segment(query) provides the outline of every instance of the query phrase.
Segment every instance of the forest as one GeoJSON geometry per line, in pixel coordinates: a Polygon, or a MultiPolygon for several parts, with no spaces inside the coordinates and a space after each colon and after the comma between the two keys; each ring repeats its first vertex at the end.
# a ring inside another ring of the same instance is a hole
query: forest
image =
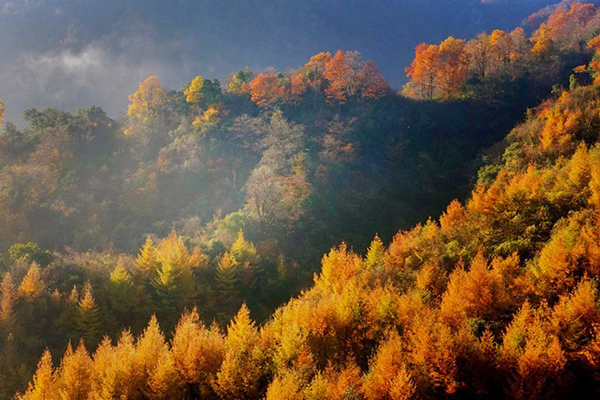
{"type": "Polygon", "coordinates": [[[349,49],[317,53],[295,69],[239,70],[224,82],[200,74],[179,89],[167,88],[153,75],[140,82],[120,120],[93,106],[70,112],[54,108],[24,110],[22,127],[3,119],[4,103],[0,109],[0,399],[231,399],[304,400],[497,399],[550,399],[593,398],[600,394],[600,9],[593,3],[566,1],[531,15],[520,27],[416,46],[412,63],[404,71],[409,82],[397,93],[372,61],[349,49]]]}

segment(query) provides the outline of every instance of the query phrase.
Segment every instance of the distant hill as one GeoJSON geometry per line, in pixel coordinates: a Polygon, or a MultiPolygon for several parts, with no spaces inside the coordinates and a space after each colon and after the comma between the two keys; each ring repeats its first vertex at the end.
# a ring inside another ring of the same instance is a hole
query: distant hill
{"type": "Polygon", "coordinates": [[[132,0],[124,1],[11,0],[0,2],[0,96],[6,103],[8,120],[20,120],[21,110],[31,107],[51,106],[71,110],[78,106],[100,105],[117,118],[127,104],[127,95],[134,92],[139,81],[156,74],[168,86],[178,88],[197,74],[223,79],[231,72],[248,66],[256,70],[272,65],[281,70],[299,65],[311,55],[323,50],[335,51],[339,48],[360,51],[367,58],[374,59],[388,80],[398,89],[404,81],[404,69],[413,58],[415,46],[422,41],[437,42],[450,35],[469,38],[484,30],[511,29],[537,10],[555,2],[551,0],[433,0],[367,1],[361,0],[293,1],[289,0],[205,1],[178,0],[169,2],[132,0]]]}

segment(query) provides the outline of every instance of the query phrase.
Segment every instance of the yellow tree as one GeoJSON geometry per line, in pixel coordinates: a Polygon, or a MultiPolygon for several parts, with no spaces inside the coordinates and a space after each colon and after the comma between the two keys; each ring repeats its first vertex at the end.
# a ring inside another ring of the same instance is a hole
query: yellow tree
{"type": "Polygon", "coordinates": [[[447,98],[454,97],[460,94],[460,91],[467,79],[468,67],[468,55],[465,49],[465,41],[461,39],[457,39],[449,37],[439,44],[438,62],[439,62],[437,71],[439,88],[442,96],[447,98]]]}
{"type": "Polygon", "coordinates": [[[45,289],[45,284],[42,278],[41,274],[41,270],[38,264],[34,262],[31,264],[27,273],[23,279],[19,288],[19,293],[29,301],[31,301],[38,297],[45,289]]]}
{"type": "Polygon", "coordinates": [[[597,290],[594,284],[590,280],[586,279],[579,283],[576,289],[571,294],[562,296],[559,301],[554,307],[550,319],[550,323],[553,329],[561,341],[564,348],[573,351],[580,351],[583,345],[589,341],[593,336],[594,326],[598,323],[600,316],[600,312],[597,306],[597,290]]]}
{"type": "Polygon", "coordinates": [[[368,373],[363,380],[362,392],[367,400],[381,400],[385,399],[398,400],[408,400],[415,394],[416,390],[411,374],[406,365],[406,361],[402,351],[403,347],[402,341],[398,334],[394,332],[390,335],[388,339],[381,344],[372,362],[368,373]]]}
{"type": "Polygon", "coordinates": [[[0,305],[0,327],[7,329],[9,329],[14,326],[15,320],[15,306],[17,299],[17,295],[16,288],[13,282],[11,274],[8,271],[4,276],[0,288],[1,292],[0,305]]]}
{"type": "Polygon", "coordinates": [[[254,286],[255,281],[259,272],[258,269],[260,258],[254,245],[254,244],[246,240],[242,230],[240,230],[236,239],[230,249],[229,254],[234,265],[241,278],[242,282],[245,286],[250,288],[254,286]]]}
{"type": "Polygon", "coordinates": [[[148,382],[149,389],[148,396],[151,400],[164,400],[177,399],[181,398],[181,388],[179,376],[177,372],[172,354],[168,350],[159,355],[156,367],[150,374],[148,382]]]}
{"type": "Polygon", "coordinates": [[[136,351],[133,337],[129,331],[124,331],[116,347],[113,347],[109,338],[105,337],[94,354],[93,361],[91,379],[91,392],[89,398],[96,400],[105,400],[121,398],[140,398],[141,374],[136,362],[136,351]]]}
{"type": "Polygon", "coordinates": [[[204,83],[204,79],[200,76],[196,76],[189,85],[184,91],[184,95],[186,96],[186,102],[193,104],[197,104],[201,102],[203,98],[203,93],[202,91],[204,83]]]}
{"type": "Polygon", "coordinates": [[[151,320],[136,345],[136,367],[141,377],[142,387],[142,392],[147,394],[153,390],[149,387],[150,378],[155,371],[162,354],[168,352],[169,349],[164,336],[160,329],[156,316],[152,316],[151,320]]]}
{"type": "Polygon", "coordinates": [[[169,97],[166,89],[161,86],[157,77],[152,76],[140,83],[138,91],[129,97],[130,103],[127,114],[128,118],[124,131],[124,135],[135,138],[140,141],[143,146],[147,146],[155,140],[159,139],[164,132],[165,128],[165,119],[160,117],[164,114],[164,108],[169,101],[169,97]]]}
{"type": "Polygon", "coordinates": [[[87,399],[91,388],[91,373],[92,361],[82,341],[74,352],[70,342],[61,362],[60,366],[57,372],[56,390],[60,399],[69,400],[83,400],[87,399]]]}
{"type": "Polygon", "coordinates": [[[315,287],[336,293],[341,293],[350,280],[359,273],[362,268],[363,262],[360,256],[357,255],[347,248],[347,244],[343,243],[337,249],[333,249],[326,255],[322,258],[322,272],[315,280],[315,287]]]}
{"type": "Polygon", "coordinates": [[[193,270],[205,264],[205,260],[199,247],[196,247],[190,252],[182,239],[173,231],[171,234],[159,242],[154,252],[156,261],[156,268],[152,283],[161,306],[161,311],[165,314],[161,316],[161,321],[167,321],[169,326],[174,326],[176,322],[174,318],[179,307],[185,302],[193,298],[196,288],[193,270]]]}
{"type": "Polygon", "coordinates": [[[224,357],[224,338],[216,325],[208,329],[202,324],[195,307],[191,312],[187,312],[183,314],[176,328],[171,344],[171,351],[175,366],[182,379],[187,395],[192,397],[196,394],[203,398],[208,396],[213,392],[210,384],[214,379],[224,357]]]}
{"type": "Polygon", "coordinates": [[[564,293],[575,285],[577,265],[572,258],[571,250],[567,244],[573,239],[573,232],[568,226],[553,233],[552,237],[544,246],[541,250],[530,271],[535,283],[535,288],[537,292],[547,298],[555,295],[564,293]]]}
{"type": "Polygon", "coordinates": [[[37,366],[37,369],[32,381],[24,395],[19,397],[22,400],[47,400],[56,398],[56,394],[53,381],[54,372],[50,350],[46,349],[41,358],[37,366]]]}
{"type": "Polygon", "coordinates": [[[302,391],[303,382],[299,373],[293,370],[285,370],[277,375],[268,387],[265,400],[293,400],[303,398],[301,391],[302,391]]]}
{"type": "Polygon", "coordinates": [[[161,108],[165,105],[168,99],[167,92],[160,84],[158,78],[155,76],[151,76],[139,84],[139,90],[129,97],[131,104],[129,105],[127,115],[130,117],[139,117],[144,118],[145,114],[154,117],[158,116],[161,108]]]}
{"type": "Polygon", "coordinates": [[[248,309],[244,303],[229,327],[225,341],[225,355],[214,386],[215,391],[223,398],[233,398],[242,400],[259,398],[266,385],[267,357],[261,345],[258,330],[250,317],[248,309]]]}
{"type": "Polygon", "coordinates": [[[567,357],[558,338],[552,332],[547,321],[543,317],[545,310],[535,310],[526,302],[505,331],[499,351],[500,364],[506,381],[506,392],[509,397],[517,399],[544,398],[554,398],[557,391],[564,382],[560,377],[564,377],[567,357]]]}
{"type": "Polygon", "coordinates": [[[195,118],[192,123],[192,126],[196,128],[203,128],[207,129],[217,124],[220,120],[220,116],[222,111],[220,105],[211,104],[213,105],[208,106],[204,112],[200,115],[195,118]]]}
{"type": "Polygon", "coordinates": [[[309,61],[305,66],[306,76],[308,80],[309,86],[316,91],[320,91],[324,90],[326,84],[326,80],[325,76],[326,70],[328,64],[331,59],[331,54],[328,52],[321,52],[311,57],[309,61]]]}
{"type": "Polygon", "coordinates": [[[373,273],[383,268],[384,264],[385,246],[377,234],[369,246],[365,260],[364,259],[365,268],[373,273]]]}
{"type": "Polygon", "coordinates": [[[489,269],[482,252],[479,252],[472,262],[468,272],[461,268],[456,269],[451,275],[447,289],[442,298],[441,309],[442,316],[448,321],[456,323],[465,318],[478,318],[494,320],[502,315],[500,314],[511,305],[510,298],[504,286],[503,277],[496,271],[489,269]]]}
{"type": "Polygon", "coordinates": [[[500,70],[504,64],[510,62],[512,54],[513,54],[515,45],[510,34],[502,30],[494,30],[490,36],[491,53],[493,57],[492,60],[492,65],[494,70],[500,70]]]}
{"type": "Polygon", "coordinates": [[[169,235],[158,243],[155,254],[157,262],[160,264],[174,264],[188,279],[191,275],[192,269],[203,266],[205,262],[199,247],[194,247],[190,253],[182,237],[179,237],[175,231],[172,231],[169,235]]]}
{"type": "Polygon", "coordinates": [[[156,253],[156,248],[152,239],[148,236],[142,247],[138,256],[136,259],[136,267],[141,270],[147,272],[154,271],[158,268],[158,263],[156,253]]]}
{"type": "Polygon", "coordinates": [[[532,38],[533,44],[531,51],[534,55],[542,57],[547,55],[553,50],[554,43],[550,29],[546,27],[541,27],[534,35],[532,38]]]}

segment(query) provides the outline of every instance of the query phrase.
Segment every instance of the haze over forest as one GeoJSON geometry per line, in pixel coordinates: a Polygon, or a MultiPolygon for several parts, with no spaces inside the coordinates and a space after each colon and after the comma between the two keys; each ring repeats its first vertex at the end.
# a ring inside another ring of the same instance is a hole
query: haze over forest
{"type": "Polygon", "coordinates": [[[351,50],[361,52],[365,58],[374,60],[388,81],[398,90],[406,82],[404,68],[410,64],[416,44],[423,42],[438,42],[447,36],[472,37],[481,32],[496,29],[512,30],[531,14],[554,0],[403,0],[395,1],[335,0],[328,1],[258,0],[234,1],[182,0],[165,2],[160,0],[99,1],[93,0],[0,0],[0,96],[5,102],[7,119],[20,123],[22,109],[52,107],[68,110],[95,105],[102,107],[115,119],[124,113],[128,95],[134,92],[139,82],[151,75],[157,75],[165,86],[177,89],[197,75],[224,80],[229,74],[247,66],[257,72],[271,65],[279,70],[294,68],[319,51],[351,50]]]}

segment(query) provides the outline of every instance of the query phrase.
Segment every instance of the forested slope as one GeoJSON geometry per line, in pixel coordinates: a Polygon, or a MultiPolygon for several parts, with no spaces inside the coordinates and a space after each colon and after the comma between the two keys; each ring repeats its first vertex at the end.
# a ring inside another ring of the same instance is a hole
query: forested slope
{"type": "Polygon", "coordinates": [[[420,45],[408,73],[411,79],[402,96],[394,95],[373,64],[354,52],[320,53],[299,69],[283,73],[239,71],[223,91],[217,81],[197,77],[180,91],[168,91],[152,76],[131,96],[127,119],[117,124],[96,107],[71,114],[55,110],[27,110],[28,129],[7,125],[3,139],[1,183],[3,246],[8,250],[1,290],[0,322],[3,338],[0,369],[2,395],[21,390],[23,399],[52,398],[398,399],[415,398],[568,398],[598,395],[600,343],[597,277],[600,272],[600,179],[598,54],[600,15],[594,6],[577,4],[552,11],[533,33],[495,31],[468,41],[450,38],[438,45],[420,45]],[[304,287],[320,255],[330,247],[310,287],[280,306],[304,287]],[[27,391],[24,386],[42,349],[47,348],[27,391]],[[16,236],[41,242],[12,245],[16,236]],[[99,237],[131,253],[98,244],[99,237]],[[476,174],[477,159],[483,154],[484,164],[476,174]],[[502,142],[503,132],[516,125],[502,142]]]}
{"type": "Polygon", "coordinates": [[[65,393],[75,388],[85,393],[167,398],[203,395],[227,398],[312,398],[365,398],[369,399],[456,396],[531,398],[549,398],[597,394],[600,342],[597,278],[600,273],[600,151],[598,141],[600,89],[594,85],[563,92],[559,98],[546,102],[508,136],[502,160],[481,170],[481,179],[465,206],[454,200],[440,218],[398,233],[387,247],[376,237],[363,257],[343,244],[327,253],[312,288],[279,309],[261,329],[252,322],[245,304],[223,334],[216,326],[207,329],[199,320],[196,310],[185,313],[168,343],[154,318],[136,341],[127,330],[115,344],[107,337],[91,357],[81,343],[75,351],[70,348],[51,379],[51,358],[45,353],[26,398],[35,398],[41,393],[65,393]],[[74,373],[87,378],[74,380],[74,373]]]}

